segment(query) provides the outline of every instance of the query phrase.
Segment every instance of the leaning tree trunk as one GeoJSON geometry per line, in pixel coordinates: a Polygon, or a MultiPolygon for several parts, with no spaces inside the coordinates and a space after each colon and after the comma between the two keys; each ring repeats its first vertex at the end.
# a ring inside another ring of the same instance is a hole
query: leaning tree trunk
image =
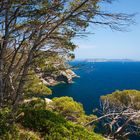
{"type": "Polygon", "coordinates": [[[3,42],[1,38],[0,40],[0,108],[2,106],[3,94],[3,59],[2,46],[3,42]]]}

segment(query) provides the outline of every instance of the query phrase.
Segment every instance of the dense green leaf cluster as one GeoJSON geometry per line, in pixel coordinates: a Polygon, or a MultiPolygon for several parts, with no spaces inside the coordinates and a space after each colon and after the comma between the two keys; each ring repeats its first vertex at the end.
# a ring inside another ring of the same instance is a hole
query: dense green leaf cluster
{"type": "Polygon", "coordinates": [[[124,90],[122,91],[116,91],[111,94],[105,95],[106,96],[101,96],[102,107],[103,113],[102,122],[105,133],[111,137],[113,139],[121,140],[126,139],[130,136],[132,135],[136,135],[139,136],[140,128],[140,91],[134,90],[124,90]]]}
{"type": "Polygon", "coordinates": [[[39,135],[34,132],[30,130],[28,130],[21,128],[21,126],[16,125],[12,125],[12,128],[7,131],[7,132],[2,134],[1,136],[0,134],[0,140],[40,140],[40,139],[39,135]]]}
{"type": "Polygon", "coordinates": [[[44,95],[48,95],[52,93],[51,89],[46,86],[35,73],[32,73],[32,74],[28,76],[28,80],[29,79],[26,83],[24,89],[24,90],[26,94],[25,96],[28,96],[28,94],[36,94],[40,95],[38,94],[44,95]]]}
{"type": "Polygon", "coordinates": [[[74,98],[69,97],[65,96],[67,97],[53,98],[52,102],[53,100],[53,102],[50,103],[52,107],[53,111],[55,111],[59,113],[69,120],[74,121],[72,122],[76,122],[82,124],[83,124],[83,125],[91,120],[95,119],[96,117],[97,116],[93,115],[88,116],[86,115],[82,104],[77,102],[72,99],[74,98]]]}
{"type": "Polygon", "coordinates": [[[32,110],[27,110],[23,113],[25,113],[22,124],[25,126],[23,127],[29,128],[33,130],[41,133],[44,138],[45,136],[45,140],[79,140],[77,139],[84,140],[101,140],[105,139],[101,136],[87,130],[83,127],[79,125],[74,124],[71,122],[66,120],[61,116],[55,113],[51,112],[47,110],[38,110],[30,109],[32,110]]]}
{"type": "Polygon", "coordinates": [[[93,129],[87,129],[79,123],[84,122],[89,117],[85,115],[82,105],[80,103],[76,103],[72,98],[68,97],[61,97],[60,99],[58,98],[54,98],[53,102],[57,104],[59,109],[55,110],[48,108],[48,105],[53,106],[51,105],[53,104],[48,104],[42,99],[34,98],[31,100],[25,100],[25,102],[21,105],[19,110],[16,116],[16,120],[15,124],[11,125],[13,124],[8,123],[10,114],[10,110],[6,109],[5,110],[1,110],[0,115],[0,140],[37,140],[41,139],[48,140],[104,140],[104,138],[100,135],[93,132],[93,129]],[[66,115],[69,116],[73,116],[75,112],[79,112],[75,115],[75,119],[77,116],[77,121],[79,124],[73,122],[66,119],[66,115]],[[62,108],[62,112],[59,111],[60,107],[64,107],[64,104],[61,104],[64,99],[67,101],[65,105],[66,105],[66,109],[62,108]],[[66,112],[69,114],[64,114],[64,112],[66,112]],[[81,122],[80,121],[81,118],[81,122]]]}
{"type": "Polygon", "coordinates": [[[6,132],[10,129],[10,125],[8,121],[10,117],[10,110],[7,108],[3,108],[5,109],[0,109],[0,135],[1,135],[6,132]]]}
{"type": "Polygon", "coordinates": [[[106,96],[101,96],[101,100],[104,102],[105,100],[109,100],[107,101],[111,104],[110,105],[118,107],[127,107],[125,108],[132,107],[134,109],[139,110],[140,108],[140,91],[134,90],[125,90],[121,91],[116,91],[111,94],[105,95],[106,96]]]}

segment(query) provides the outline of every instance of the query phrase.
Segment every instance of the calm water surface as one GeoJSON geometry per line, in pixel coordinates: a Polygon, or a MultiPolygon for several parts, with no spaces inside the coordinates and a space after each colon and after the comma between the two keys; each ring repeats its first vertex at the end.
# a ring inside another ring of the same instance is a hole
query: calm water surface
{"type": "Polygon", "coordinates": [[[135,89],[140,90],[140,62],[124,62],[126,63],[120,62],[98,62],[94,63],[88,62],[74,62],[73,65],[77,65],[79,64],[81,65],[79,69],[75,71],[76,74],[80,76],[80,78],[75,78],[73,84],[63,84],[56,86],[52,88],[53,92],[53,95],[49,98],[55,97],[68,96],[72,97],[77,101],[82,103],[87,114],[91,114],[93,109],[99,106],[99,100],[101,95],[103,95],[111,93],[116,90],[133,89],[135,89]]]}
{"type": "MultiPolygon", "coordinates": [[[[55,97],[68,96],[75,98],[73,99],[75,100],[82,103],[87,114],[92,114],[93,109],[94,109],[100,106],[99,105],[100,96],[103,95],[111,93],[116,90],[133,89],[140,90],[140,62],[98,62],[94,63],[88,62],[75,62],[71,64],[75,65],[79,64],[81,65],[80,69],[76,70],[75,73],[81,77],[79,78],[75,78],[73,84],[63,84],[56,86],[52,88],[53,92],[53,95],[49,97],[51,98],[55,97]]],[[[131,139],[136,140],[140,139],[140,138],[132,137],[134,138],[131,139]]]]}

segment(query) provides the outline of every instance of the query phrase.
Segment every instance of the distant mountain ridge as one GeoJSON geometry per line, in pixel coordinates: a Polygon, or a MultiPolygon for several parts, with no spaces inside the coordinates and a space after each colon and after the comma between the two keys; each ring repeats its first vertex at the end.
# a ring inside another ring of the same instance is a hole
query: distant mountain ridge
{"type": "Polygon", "coordinates": [[[140,60],[126,59],[109,59],[99,58],[96,58],[92,59],[77,59],[74,61],[78,61],[91,62],[140,62],[140,60]]]}

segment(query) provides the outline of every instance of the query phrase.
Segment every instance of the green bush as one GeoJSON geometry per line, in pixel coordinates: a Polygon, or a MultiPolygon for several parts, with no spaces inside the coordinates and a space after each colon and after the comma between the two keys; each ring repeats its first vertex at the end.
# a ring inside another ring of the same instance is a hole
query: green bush
{"type": "Polygon", "coordinates": [[[125,90],[121,91],[116,91],[111,94],[105,95],[106,96],[101,96],[101,100],[104,102],[106,100],[108,100],[110,104],[110,105],[115,106],[119,108],[122,107],[122,106],[127,108],[128,107],[132,107],[134,109],[139,110],[140,108],[140,91],[136,90],[125,90]]]}
{"type": "Polygon", "coordinates": [[[52,93],[51,89],[46,86],[39,78],[40,77],[37,77],[35,73],[33,72],[35,71],[30,71],[28,77],[28,79],[26,83],[24,88],[24,92],[25,92],[27,97],[31,95],[33,96],[34,95],[48,95],[52,94],[52,93]]]}
{"type": "Polygon", "coordinates": [[[0,109],[0,135],[1,135],[5,133],[10,130],[11,126],[9,122],[10,118],[10,110],[7,108],[3,108],[5,109],[0,109]]]}
{"type": "Polygon", "coordinates": [[[13,125],[11,129],[2,135],[0,136],[0,140],[40,140],[39,136],[35,133],[31,131],[23,129],[22,130],[19,126],[18,128],[18,125],[13,125]]]}
{"type": "MultiPolygon", "coordinates": [[[[11,125],[8,123],[10,119],[10,111],[11,110],[7,109],[0,110],[0,140],[38,140],[42,139],[47,140],[102,140],[105,139],[101,136],[97,134],[92,131],[87,130],[86,128],[79,124],[76,124],[72,122],[67,120],[65,115],[59,110],[54,110],[56,111],[50,110],[46,110],[46,104],[44,100],[35,98],[32,100],[30,100],[21,105],[16,117],[16,123],[15,125],[11,125]]],[[[66,111],[67,116],[70,115],[74,115],[78,110],[78,115],[77,113],[75,117],[77,117],[79,120],[84,121],[82,119],[87,117],[84,112],[83,108],[81,104],[77,103],[71,98],[66,97],[66,98],[60,98],[60,100],[57,100],[59,105],[59,101],[61,101],[67,98],[67,99],[66,108],[61,111],[66,111]],[[71,107],[71,109],[68,108],[71,107]]],[[[62,108],[65,105],[60,103],[59,108],[62,104],[62,108]]]]}
{"type": "Polygon", "coordinates": [[[61,116],[57,114],[47,110],[29,109],[24,112],[25,114],[23,119],[22,124],[24,127],[29,128],[33,130],[41,133],[45,140],[103,140],[103,137],[87,130],[83,127],[81,125],[77,125],[71,122],[66,120],[61,116]]]}
{"type": "Polygon", "coordinates": [[[54,107],[54,109],[65,116],[74,115],[76,116],[74,117],[79,117],[80,115],[85,113],[83,108],[82,104],[74,101],[73,98],[69,97],[62,97],[58,98],[53,98],[53,102],[52,103],[54,107]]]}
{"type": "Polygon", "coordinates": [[[46,110],[40,110],[28,109],[30,110],[25,110],[24,113],[25,114],[22,122],[23,126],[33,129],[40,132],[45,132],[49,131],[52,127],[53,125],[56,126],[60,124],[62,124],[66,123],[66,120],[62,119],[64,118],[51,112],[46,110]]]}
{"type": "Polygon", "coordinates": [[[24,102],[20,107],[20,109],[21,111],[27,109],[45,109],[46,107],[46,103],[43,99],[37,98],[33,98],[29,99],[28,101],[28,99],[24,101],[24,102]]]}
{"type": "Polygon", "coordinates": [[[64,97],[54,98],[51,100],[54,101],[50,103],[52,106],[52,110],[57,112],[63,116],[67,119],[71,121],[76,122],[80,124],[84,124],[96,118],[96,116],[94,115],[87,116],[85,113],[84,108],[83,110],[83,105],[80,103],[73,100],[73,98],[65,96],[64,97]]]}

